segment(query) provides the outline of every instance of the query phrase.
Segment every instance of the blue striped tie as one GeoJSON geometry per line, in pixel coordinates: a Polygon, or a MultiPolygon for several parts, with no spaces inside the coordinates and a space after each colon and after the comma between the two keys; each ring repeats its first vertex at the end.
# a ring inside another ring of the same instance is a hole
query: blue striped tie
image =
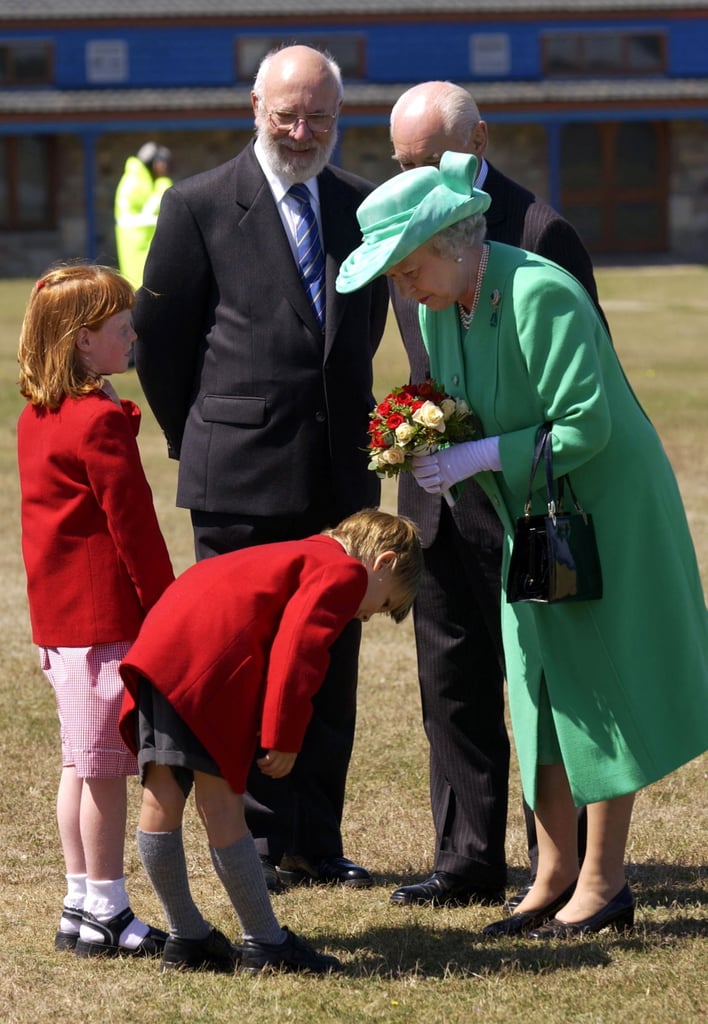
{"type": "Polygon", "coordinates": [[[296,234],[297,256],[300,274],[321,328],[324,328],[325,314],[325,292],[324,257],[320,241],[317,222],[310,204],[309,192],[305,184],[295,184],[289,188],[289,194],[299,203],[299,216],[296,226],[296,234]]]}

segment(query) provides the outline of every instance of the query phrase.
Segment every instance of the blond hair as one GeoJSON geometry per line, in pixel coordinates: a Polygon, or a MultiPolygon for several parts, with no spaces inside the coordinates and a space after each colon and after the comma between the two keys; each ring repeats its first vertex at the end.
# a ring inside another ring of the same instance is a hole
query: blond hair
{"type": "Polygon", "coordinates": [[[54,265],[44,273],[32,290],[23,319],[18,350],[18,361],[20,368],[19,385],[22,395],[32,404],[55,410],[66,397],[81,397],[102,386],[103,379],[90,371],[80,358],[76,346],[78,332],[83,327],[93,331],[99,330],[108,319],[134,305],[135,293],[132,287],[115,269],[105,266],[77,263],[54,265]]]}
{"type": "Polygon", "coordinates": [[[414,523],[407,518],[370,508],[362,510],[344,519],[338,526],[322,531],[326,535],[332,537],[341,543],[349,555],[370,566],[381,553],[393,551],[396,557],[391,564],[392,574],[397,583],[401,599],[397,607],[387,613],[397,622],[401,622],[408,614],[415,598],[423,566],[423,559],[418,530],[414,523]]]}

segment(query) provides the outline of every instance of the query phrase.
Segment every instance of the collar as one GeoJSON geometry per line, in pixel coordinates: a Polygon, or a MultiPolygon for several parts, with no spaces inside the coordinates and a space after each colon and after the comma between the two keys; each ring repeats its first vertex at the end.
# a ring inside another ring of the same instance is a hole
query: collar
{"type": "Polygon", "coordinates": [[[484,189],[484,183],[486,179],[488,171],[488,165],[485,157],[483,157],[480,163],[479,172],[475,180],[474,187],[480,189],[484,189]]]}
{"type": "MultiPolygon", "coordinates": [[[[267,181],[277,205],[281,204],[292,182],[286,183],[272,171],[267,161],[260,138],[256,137],[254,148],[254,153],[267,181]]],[[[317,178],[313,177],[303,182],[310,193],[313,202],[313,206],[316,212],[319,208],[319,194],[317,178]]]]}

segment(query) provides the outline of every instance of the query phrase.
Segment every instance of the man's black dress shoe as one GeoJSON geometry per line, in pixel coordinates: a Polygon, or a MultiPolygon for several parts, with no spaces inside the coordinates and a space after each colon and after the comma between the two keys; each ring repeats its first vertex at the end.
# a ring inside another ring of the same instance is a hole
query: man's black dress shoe
{"type": "Polygon", "coordinates": [[[266,855],[259,855],[265,883],[268,890],[271,894],[280,894],[284,892],[286,888],[278,873],[276,866],[271,858],[266,855]]]}
{"type": "Polygon", "coordinates": [[[367,888],[372,886],[373,879],[367,870],[342,856],[325,858],[313,863],[300,856],[284,856],[278,870],[278,877],[287,885],[316,884],[338,884],[351,888],[367,888]]]}
{"type": "Polygon", "coordinates": [[[519,912],[486,926],[482,931],[482,935],[486,938],[513,937],[520,935],[540,925],[551,917],[568,902],[573,893],[576,882],[566,889],[556,900],[552,901],[546,906],[535,911],[519,912]]]}
{"type": "Polygon", "coordinates": [[[466,905],[472,902],[484,905],[495,905],[504,903],[504,895],[502,891],[482,888],[473,885],[465,878],[448,872],[436,871],[427,879],[421,883],[400,887],[391,894],[390,902],[400,905],[427,905],[435,907],[445,905],[466,905]]]}
{"type": "Polygon", "coordinates": [[[515,894],[505,900],[505,908],[512,914],[515,910],[526,897],[530,891],[533,885],[533,878],[529,883],[524,886],[515,894]]]}
{"type": "Polygon", "coordinates": [[[634,919],[635,901],[629,885],[625,884],[621,891],[598,912],[579,922],[564,922],[554,918],[544,925],[530,932],[528,937],[535,939],[569,938],[586,934],[599,932],[607,926],[619,931],[627,931],[633,927],[634,919]]]}

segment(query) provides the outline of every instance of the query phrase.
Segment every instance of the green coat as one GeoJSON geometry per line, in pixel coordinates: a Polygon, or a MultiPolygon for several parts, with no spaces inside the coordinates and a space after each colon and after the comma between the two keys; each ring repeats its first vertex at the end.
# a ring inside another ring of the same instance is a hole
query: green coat
{"type": "Polygon", "coordinates": [[[155,231],[162,194],[173,184],[169,177],[153,178],[149,168],[136,157],[132,156],[126,160],[124,173],[117,187],[114,199],[115,235],[119,269],[136,290],[141,286],[145,261],[155,231]]]}
{"type": "MultiPolygon", "coordinates": [[[[522,515],[536,433],[543,422],[552,419],[555,475],[569,472],[580,503],[593,514],[603,572],[604,596],[600,601],[547,605],[501,603],[510,710],[526,800],[535,805],[540,695],[544,678],[558,739],[575,801],[579,805],[630,793],[654,781],[703,752],[708,745],[708,618],[696,558],[676,480],[659,438],[627,382],[608,335],[584,289],[569,273],[542,257],[494,242],[473,323],[463,340],[455,306],[436,313],[421,306],[420,321],[434,376],[453,396],[464,397],[480,417],[486,436],[500,435],[501,473],[480,473],[477,479],[496,507],[506,531],[503,576],[505,582],[516,516],[522,515]]],[[[542,473],[538,473],[534,511],[545,511],[542,473]]]]}

